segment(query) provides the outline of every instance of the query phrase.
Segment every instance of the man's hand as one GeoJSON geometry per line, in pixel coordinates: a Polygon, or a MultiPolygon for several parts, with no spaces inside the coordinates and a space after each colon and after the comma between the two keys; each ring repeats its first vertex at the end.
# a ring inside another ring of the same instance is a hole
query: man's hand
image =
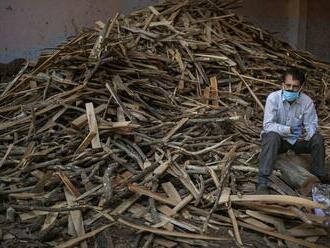
{"type": "Polygon", "coordinates": [[[292,136],[296,137],[297,139],[301,136],[302,132],[302,126],[300,125],[298,126],[296,126],[290,127],[291,132],[292,136]]]}

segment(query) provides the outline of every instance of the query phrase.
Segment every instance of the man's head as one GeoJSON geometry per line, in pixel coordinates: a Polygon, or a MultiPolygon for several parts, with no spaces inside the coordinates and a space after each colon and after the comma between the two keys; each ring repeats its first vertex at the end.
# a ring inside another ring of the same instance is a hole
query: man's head
{"type": "Polygon", "coordinates": [[[291,92],[296,92],[300,91],[305,81],[305,77],[304,72],[298,69],[288,69],[283,75],[283,84],[282,82],[283,90],[285,90],[291,92]]]}
{"type": "Polygon", "coordinates": [[[283,81],[282,85],[283,89],[283,96],[285,100],[289,102],[293,102],[299,98],[300,92],[304,83],[305,79],[304,73],[300,70],[296,69],[288,69],[283,75],[283,81]]]}

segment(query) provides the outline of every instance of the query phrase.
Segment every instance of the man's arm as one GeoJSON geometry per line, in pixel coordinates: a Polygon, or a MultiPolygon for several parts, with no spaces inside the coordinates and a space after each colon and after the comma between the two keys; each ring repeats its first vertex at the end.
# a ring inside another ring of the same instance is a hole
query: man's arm
{"type": "Polygon", "coordinates": [[[310,140],[315,133],[317,129],[318,123],[318,119],[314,104],[312,101],[307,105],[307,106],[304,112],[303,122],[305,130],[306,130],[306,135],[304,139],[308,141],[309,140],[310,140]]]}
{"type": "Polygon", "coordinates": [[[277,123],[276,115],[277,111],[277,105],[275,100],[271,95],[267,97],[264,114],[263,129],[267,132],[275,132],[284,137],[288,136],[292,133],[291,132],[290,126],[288,126],[277,123]]]}

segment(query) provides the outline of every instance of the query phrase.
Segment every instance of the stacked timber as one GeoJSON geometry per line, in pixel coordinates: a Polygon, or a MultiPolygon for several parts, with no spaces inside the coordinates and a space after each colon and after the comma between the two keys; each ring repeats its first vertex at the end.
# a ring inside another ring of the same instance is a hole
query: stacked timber
{"type": "Polygon", "coordinates": [[[295,191],[281,180],[276,172],[272,177],[273,195],[266,196],[254,195],[260,145],[259,136],[262,123],[264,100],[269,93],[280,88],[281,75],[289,66],[306,70],[308,81],[305,91],[316,101],[320,122],[320,131],[326,138],[329,155],[330,132],[327,97],[330,77],[330,66],[317,60],[305,52],[297,51],[232,12],[236,1],[202,0],[171,1],[134,12],[127,16],[118,15],[104,23],[98,21],[95,29],[84,31],[50,52],[45,52],[33,68],[25,66],[12,81],[0,88],[0,196],[3,203],[0,209],[0,240],[6,247],[31,245],[31,247],[55,246],[62,247],[103,247],[101,243],[111,247],[111,232],[105,233],[115,226],[127,227],[137,232],[136,247],[215,247],[226,244],[245,245],[244,233],[249,229],[265,236],[264,242],[271,245],[322,247],[322,236],[328,235],[323,225],[327,218],[314,215],[313,208],[327,208],[295,191]]]}

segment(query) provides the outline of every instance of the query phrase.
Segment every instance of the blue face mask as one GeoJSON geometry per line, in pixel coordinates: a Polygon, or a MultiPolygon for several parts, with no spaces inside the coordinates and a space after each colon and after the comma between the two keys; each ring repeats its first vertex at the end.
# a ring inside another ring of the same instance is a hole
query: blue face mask
{"type": "Polygon", "coordinates": [[[292,102],[296,100],[299,96],[299,92],[295,92],[284,90],[283,91],[283,96],[286,101],[292,102]]]}

